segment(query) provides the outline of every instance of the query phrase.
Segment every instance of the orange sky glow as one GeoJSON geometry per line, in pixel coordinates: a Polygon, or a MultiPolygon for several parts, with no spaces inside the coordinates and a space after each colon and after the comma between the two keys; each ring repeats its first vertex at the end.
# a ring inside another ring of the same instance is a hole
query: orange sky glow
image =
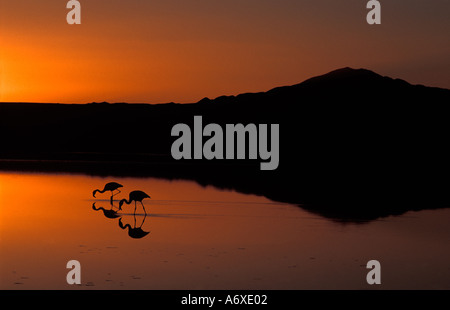
{"type": "Polygon", "coordinates": [[[341,67],[367,68],[381,74],[404,79],[411,83],[450,88],[450,45],[448,39],[450,5],[448,1],[396,1],[392,3],[383,2],[382,25],[369,26],[366,21],[365,1],[348,0],[344,3],[329,0],[315,1],[231,0],[222,2],[201,0],[147,1],[138,0],[126,1],[81,1],[82,25],[67,25],[65,1],[0,0],[0,102],[44,102],[83,103],[96,101],[161,103],[166,102],[195,102],[206,96],[211,98],[245,92],[265,91],[278,86],[295,84],[313,76],[323,74],[341,67]]]}

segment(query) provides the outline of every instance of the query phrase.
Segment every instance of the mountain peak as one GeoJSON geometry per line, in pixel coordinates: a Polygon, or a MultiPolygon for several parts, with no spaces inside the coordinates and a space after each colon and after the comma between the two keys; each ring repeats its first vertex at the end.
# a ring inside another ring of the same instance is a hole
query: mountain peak
{"type": "Polygon", "coordinates": [[[324,75],[365,75],[382,76],[370,70],[363,68],[359,68],[357,69],[349,67],[345,67],[343,68],[337,69],[332,71],[324,75]]]}
{"type": "Polygon", "coordinates": [[[374,72],[367,69],[362,68],[356,69],[348,67],[337,69],[323,75],[313,77],[297,85],[306,83],[319,82],[319,81],[324,82],[331,80],[335,81],[338,80],[343,81],[347,81],[353,79],[380,79],[384,78],[384,77],[374,72]]]}

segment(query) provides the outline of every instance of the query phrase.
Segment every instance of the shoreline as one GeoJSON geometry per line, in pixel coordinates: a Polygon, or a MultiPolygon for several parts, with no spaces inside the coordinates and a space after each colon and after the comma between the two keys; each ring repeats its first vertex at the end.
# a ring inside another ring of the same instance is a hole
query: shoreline
{"type": "Polygon", "coordinates": [[[449,208],[450,204],[444,202],[414,203],[407,201],[400,203],[386,201],[385,204],[381,204],[362,199],[348,202],[318,197],[315,202],[304,202],[297,194],[295,187],[283,186],[282,181],[286,184],[286,180],[273,179],[270,183],[267,179],[258,177],[261,173],[241,175],[239,171],[243,168],[256,170],[256,166],[243,163],[240,168],[229,162],[221,165],[214,163],[170,162],[166,156],[159,155],[160,161],[135,162],[123,161],[104,161],[57,159],[0,159],[0,172],[78,174],[113,178],[118,177],[155,178],[170,180],[185,180],[195,182],[202,186],[212,186],[218,189],[227,190],[232,190],[245,194],[252,194],[265,197],[275,202],[293,204],[305,210],[339,223],[351,223],[355,224],[367,222],[394,215],[401,215],[410,211],[430,210],[434,209],[449,208]]]}

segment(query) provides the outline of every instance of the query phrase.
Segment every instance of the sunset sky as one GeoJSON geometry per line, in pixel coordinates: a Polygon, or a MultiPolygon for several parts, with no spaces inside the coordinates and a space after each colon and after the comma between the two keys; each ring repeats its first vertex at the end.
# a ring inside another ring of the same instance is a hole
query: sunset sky
{"type": "Polygon", "coordinates": [[[295,84],[313,76],[323,74],[341,67],[367,68],[383,75],[405,79],[411,83],[450,88],[450,0],[410,0],[382,1],[382,25],[370,25],[366,23],[366,0],[232,0],[222,1],[200,0],[81,0],[82,25],[67,25],[66,20],[66,0],[0,0],[0,101],[83,103],[96,101],[123,102],[195,102],[206,96],[211,98],[245,92],[265,91],[278,86],[295,84]]]}

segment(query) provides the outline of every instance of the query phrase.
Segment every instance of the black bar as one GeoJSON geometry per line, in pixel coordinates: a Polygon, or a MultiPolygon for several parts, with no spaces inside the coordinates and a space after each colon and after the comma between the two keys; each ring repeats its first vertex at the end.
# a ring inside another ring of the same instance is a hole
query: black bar
{"type": "Polygon", "coordinates": [[[182,309],[186,307],[204,309],[210,308],[214,309],[218,308],[231,309],[238,307],[249,307],[266,309],[275,307],[279,309],[311,309],[312,307],[320,309],[327,307],[349,309],[361,309],[379,307],[398,306],[404,309],[409,306],[430,309],[446,304],[450,296],[450,291],[386,291],[382,290],[348,291],[265,291],[237,291],[195,290],[191,291],[179,290],[175,291],[157,290],[150,291],[144,290],[126,290],[122,291],[108,290],[101,290],[41,291],[37,290],[9,291],[0,291],[0,297],[4,305],[21,306],[57,306],[61,309],[68,307],[72,309],[98,306],[103,308],[111,306],[116,309],[123,308],[161,309],[166,307],[182,309]],[[214,297],[214,302],[211,307],[210,301],[214,297]]]}

